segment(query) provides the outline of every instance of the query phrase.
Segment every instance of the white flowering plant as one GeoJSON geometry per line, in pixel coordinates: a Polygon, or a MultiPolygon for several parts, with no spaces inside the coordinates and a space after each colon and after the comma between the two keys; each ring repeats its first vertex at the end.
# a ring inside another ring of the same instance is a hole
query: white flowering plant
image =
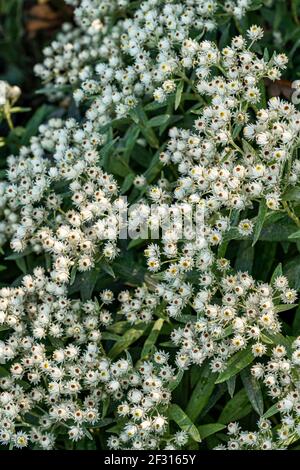
{"type": "MultiPolygon", "coordinates": [[[[216,0],[145,0],[141,2],[94,0],[65,0],[73,8],[74,24],[64,23],[54,40],[43,49],[43,61],[33,68],[42,81],[45,104],[37,110],[25,128],[15,128],[9,114],[19,93],[5,82],[0,97],[0,109],[11,128],[3,152],[4,168],[0,185],[0,239],[3,262],[3,278],[0,289],[0,446],[4,449],[58,449],[207,450],[218,449],[241,450],[298,449],[300,437],[300,311],[298,307],[300,232],[299,177],[300,111],[292,96],[276,91],[291,79],[295,49],[287,56],[288,38],[280,21],[284,2],[245,0],[220,2],[216,0]],[[273,14],[277,18],[270,41],[269,21],[273,14]]],[[[289,11],[290,24],[299,23],[296,6],[289,11]]]]}

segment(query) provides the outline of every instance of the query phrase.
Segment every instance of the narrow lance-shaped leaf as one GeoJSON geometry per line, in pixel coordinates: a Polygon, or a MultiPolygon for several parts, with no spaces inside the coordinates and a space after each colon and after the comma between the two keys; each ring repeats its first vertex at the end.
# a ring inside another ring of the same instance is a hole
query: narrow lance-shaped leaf
{"type": "Polygon", "coordinates": [[[213,391],[215,384],[215,374],[213,374],[208,364],[206,364],[201,371],[201,375],[193,391],[190,399],[186,408],[186,414],[190,417],[192,421],[196,421],[201,412],[208,402],[211,395],[213,391]]]}
{"type": "Polygon", "coordinates": [[[287,311],[292,309],[298,306],[298,304],[280,304],[275,306],[275,312],[278,313],[287,311]]]}
{"type": "Polygon", "coordinates": [[[299,239],[300,237],[300,230],[297,231],[288,236],[288,239],[299,239]]]}
{"type": "Polygon", "coordinates": [[[271,285],[275,281],[277,277],[282,276],[282,265],[280,262],[275,269],[272,275],[271,280],[271,285]]]}
{"type": "Polygon", "coordinates": [[[218,423],[210,423],[212,424],[207,424],[199,426],[198,427],[202,440],[222,430],[226,427],[224,424],[218,423]]]}
{"type": "Polygon", "coordinates": [[[259,210],[255,225],[253,240],[252,246],[254,246],[258,240],[265,221],[266,216],[267,212],[267,208],[266,204],[264,200],[260,201],[259,210]]]}
{"type": "Polygon", "coordinates": [[[143,349],[142,348],[141,358],[148,356],[154,346],[164,323],[164,319],[160,318],[154,323],[152,330],[146,340],[143,349]]]}
{"type": "Polygon", "coordinates": [[[133,328],[132,328],[124,333],[120,340],[116,342],[116,343],[109,352],[108,356],[112,359],[114,359],[120,354],[124,351],[132,344],[140,338],[145,332],[149,325],[148,324],[144,324],[140,323],[142,324],[138,324],[133,328]]]}
{"type": "Polygon", "coordinates": [[[135,174],[133,173],[129,173],[125,178],[122,185],[120,189],[121,194],[123,194],[127,192],[130,188],[132,185],[135,178],[135,174]]]}
{"type": "Polygon", "coordinates": [[[199,430],[197,428],[183,410],[176,404],[172,404],[169,408],[168,412],[169,418],[176,422],[179,427],[183,430],[187,432],[193,440],[197,442],[201,442],[201,438],[199,430]]]}
{"type": "Polygon", "coordinates": [[[174,378],[172,382],[170,382],[169,386],[168,384],[168,388],[170,391],[174,391],[180,383],[183,377],[184,373],[183,369],[182,371],[181,369],[174,378]]]}
{"type": "Polygon", "coordinates": [[[220,373],[215,383],[221,383],[229,379],[238,373],[250,364],[254,360],[254,356],[249,348],[247,348],[238,352],[233,356],[229,360],[226,369],[220,373]]]}
{"type": "Polygon", "coordinates": [[[22,136],[22,140],[21,141],[22,145],[27,145],[31,137],[37,133],[39,127],[43,122],[47,120],[47,119],[54,110],[55,109],[53,106],[45,105],[40,106],[28,122],[26,126],[25,130],[22,136]]]}
{"type": "Polygon", "coordinates": [[[178,85],[177,88],[175,98],[175,102],[174,109],[177,110],[180,104],[183,91],[184,87],[184,82],[185,81],[181,80],[178,85]]]}
{"type": "Polygon", "coordinates": [[[262,415],[264,410],[264,406],[263,397],[259,382],[252,376],[249,370],[243,370],[241,373],[241,378],[250,402],[254,410],[260,415],[262,415]]]}
{"type": "Polygon", "coordinates": [[[236,385],[236,375],[235,375],[231,377],[226,381],[228,392],[231,398],[234,396],[235,389],[236,385]]]}
{"type": "Polygon", "coordinates": [[[245,389],[241,389],[225,406],[218,420],[220,423],[227,424],[232,421],[238,420],[246,416],[251,412],[252,408],[247,395],[245,389]]]}
{"type": "Polygon", "coordinates": [[[292,327],[293,329],[293,334],[296,336],[300,334],[300,306],[299,306],[295,314],[292,327]]]}
{"type": "Polygon", "coordinates": [[[277,412],[278,414],[278,409],[276,404],[273,405],[264,413],[262,417],[263,419],[267,419],[276,414],[277,412]]]}
{"type": "Polygon", "coordinates": [[[169,114],[165,114],[163,115],[155,116],[147,121],[147,127],[158,127],[163,125],[167,123],[170,118],[170,116],[169,114]]]}

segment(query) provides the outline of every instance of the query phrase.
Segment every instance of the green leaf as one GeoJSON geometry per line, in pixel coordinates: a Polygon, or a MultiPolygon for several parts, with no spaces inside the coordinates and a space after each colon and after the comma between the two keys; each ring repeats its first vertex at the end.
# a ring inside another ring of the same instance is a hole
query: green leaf
{"type": "Polygon", "coordinates": [[[240,233],[237,227],[232,227],[231,229],[226,232],[225,233],[223,239],[225,241],[238,240],[242,240],[243,238],[243,237],[240,233]]]}
{"type": "Polygon", "coordinates": [[[244,152],[253,156],[256,156],[256,150],[249,143],[249,142],[244,139],[242,139],[242,143],[244,152]]]}
{"type": "Polygon", "coordinates": [[[300,202],[300,188],[299,186],[295,186],[290,188],[283,194],[282,199],[286,201],[300,202]]]}
{"type": "Polygon", "coordinates": [[[100,420],[93,424],[86,424],[85,427],[87,427],[89,429],[96,429],[100,428],[105,427],[108,425],[112,424],[115,420],[112,418],[105,418],[101,420],[100,420]]]}
{"type": "Polygon", "coordinates": [[[146,357],[151,353],[159,335],[162,327],[164,323],[164,319],[160,318],[154,323],[154,324],[152,329],[149,335],[144,344],[141,354],[141,358],[145,358],[146,357]]]}
{"type": "Polygon", "coordinates": [[[293,330],[293,334],[296,336],[298,336],[300,333],[300,304],[299,306],[295,314],[295,315],[292,326],[293,330]]]}
{"type": "Polygon", "coordinates": [[[80,291],[81,297],[83,301],[90,300],[97,281],[99,274],[99,269],[94,269],[83,273],[80,277],[80,291]]]}
{"type": "Polygon", "coordinates": [[[254,246],[258,240],[264,224],[266,218],[267,212],[267,208],[265,200],[261,200],[259,207],[259,210],[257,218],[255,224],[252,247],[253,246],[254,246]]]}
{"type": "Polygon", "coordinates": [[[280,262],[275,269],[272,275],[271,280],[271,284],[273,284],[278,277],[282,276],[282,265],[280,262]]]}
{"type": "MultiPolygon", "coordinates": [[[[102,403],[102,413],[101,415],[103,421],[108,412],[110,404],[111,401],[109,396],[103,398],[102,403]]],[[[105,419],[109,419],[111,418],[107,418],[105,419]]]]}
{"type": "Polygon", "coordinates": [[[111,155],[110,153],[109,158],[107,164],[105,167],[106,171],[118,176],[120,176],[125,179],[128,174],[129,173],[133,173],[131,169],[130,169],[123,156],[115,155],[111,155]]]}
{"type": "Polygon", "coordinates": [[[235,389],[236,385],[236,374],[226,381],[228,392],[231,398],[234,396],[235,389]]]}
{"type": "Polygon", "coordinates": [[[0,377],[5,377],[10,376],[10,372],[6,370],[3,366],[0,365],[0,377]]]}
{"type": "Polygon", "coordinates": [[[177,110],[180,104],[183,91],[184,87],[184,82],[185,81],[181,80],[178,85],[177,88],[175,96],[175,102],[174,109],[177,110]]]}
{"type": "Polygon", "coordinates": [[[231,357],[227,363],[227,367],[224,371],[219,374],[217,381],[215,381],[216,384],[221,383],[229,379],[233,376],[237,374],[251,363],[253,362],[254,358],[250,348],[247,348],[238,352],[231,357]]]}
{"type": "Polygon", "coordinates": [[[218,420],[220,423],[227,424],[232,421],[238,420],[246,416],[251,412],[252,408],[250,403],[248,397],[247,393],[245,389],[241,389],[225,406],[218,420]]]}
{"type": "Polygon", "coordinates": [[[107,340],[118,341],[120,340],[121,336],[115,333],[104,331],[101,336],[103,340],[107,340]]]}
{"type": "Polygon", "coordinates": [[[249,6],[248,10],[250,11],[254,11],[260,9],[263,5],[263,4],[262,0],[252,0],[252,1],[249,6]]]}
{"type": "Polygon", "coordinates": [[[278,313],[290,310],[298,306],[298,304],[284,304],[280,305],[276,305],[275,308],[275,312],[278,313]]]}
{"type": "Polygon", "coordinates": [[[199,432],[202,439],[203,440],[208,437],[226,428],[226,425],[219,423],[210,423],[212,424],[207,424],[199,426],[198,427],[199,432]]]}
{"type": "Polygon", "coordinates": [[[247,271],[250,275],[252,272],[255,250],[253,246],[251,246],[251,241],[245,240],[246,241],[241,241],[239,244],[236,261],[234,266],[236,271],[240,271],[244,272],[247,271]]]}
{"type": "Polygon", "coordinates": [[[149,122],[146,114],[141,106],[139,106],[130,112],[131,116],[134,121],[139,127],[142,133],[150,146],[151,147],[155,148],[159,148],[159,142],[152,128],[148,126],[148,122],[149,122]]]}
{"type": "Polygon", "coordinates": [[[39,126],[44,122],[46,121],[46,120],[54,110],[55,108],[52,106],[46,105],[42,105],[41,107],[37,109],[37,110],[27,124],[24,132],[22,136],[21,143],[23,145],[27,145],[29,142],[31,137],[37,134],[39,126]]]}
{"type": "Polygon", "coordinates": [[[140,246],[144,244],[145,244],[146,240],[142,238],[135,238],[137,239],[132,239],[129,243],[127,247],[127,250],[129,250],[135,247],[140,246]]]}
{"type": "Polygon", "coordinates": [[[100,163],[104,168],[106,170],[108,169],[108,165],[109,157],[113,154],[112,150],[114,147],[117,140],[112,138],[112,129],[110,129],[108,133],[110,136],[110,138],[106,144],[101,148],[100,153],[100,163]]]}
{"type": "Polygon", "coordinates": [[[283,345],[289,351],[287,352],[291,352],[292,348],[292,344],[294,340],[295,339],[289,336],[284,336],[283,334],[279,333],[270,333],[265,331],[262,335],[261,333],[261,339],[268,344],[279,345],[283,345]]]}
{"type": "Polygon", "coordinates": [[[105,272],[107,274],[115,279],[116,279],[116,276],[112,267],[108,262],[104,261],[102,261],[100,265],[101,270],[105,272]]]}
{"type": "Polygon", "coordinates": [[[125,142],[124,155],[126,162],[128,162],[140,133],[140,127],[135,124],[133,124],[126,133],[125,137],[124,138],[125,142]]]}
{"type": "Polygon", "coordinates": [[[17,106],[19,107],[14,107],[10,109],[10,112],[13,113],[18,113],[27,112],[31,111],[31,108],[29,107],[25,108],[27,107],[21,107],[17,106]]]}
{"type": "Polygon", "coordinates": [[[229,21],[228,23],[223,26],[223,24],[220,28],[221,33],[222,32],[219,42],[219,48],[222,49],[227,45],[229,44],[230,40],[230,34],[231,22],[229,21]]]}
{"type": "Polygon", "coordinates": [[[168,388],[170,391],[174,391],[181,382],[184,374],[184,371],[182,370],[180,370],[174,378],[172,382],[169,383],[168,388]]]}
{"type": "Polygon", "coordinates": [[[261,95],[260,100],[260,102],[256,105],[258,109],[264,109],[267,107],[267,103],[266,88],[262,80],[261,80],[258,85],[259,90],[261,95]]]}
{"type": "Polygon", "coordinates": [[[118,321],[120,322],[115,322],[107,327],[107,330],[111,331],[117,334],[122,334],[127,330],[130,328],[130,323],[127,321],[118,321]]]}
{"type": "Polygon", "coordinates": [[[289,285],[299,291],[300,287],[300,256],[294,256],[291,260],[284,265],[284,275],[287,276],[287,277],[289,281],[289,285]]]}
{"type": "Polygon", "coordinates": [[[202,368],[200,377],[193,391],[190,399],[186,408],[186,412],[190,419],[195,422],[208,402],[211,395],[213,391],[215,384],[215,375],[211,371],[209,364],[205,364],[202,368]]]}
{"type": "Polygon", "coordinates": [[[15,262],[18,267],[23,274],[26,274],[27,272],[27,268],[26,261],[24,257],[20,258],[15,259],[15,262]]]}
{"type": "Polygon", "coordinates": [[[300,24],[299,17],[300,4],[299,0],[291,0],[291,4],[292,14],[294,20],[297,25],[299,25],[300,24]]]}
{"type": "Polygon", "coordinates": [[[140,324],[136,324],[135,327],[130,329],[126,331],[122,337],[118,340],[109,352],[108,355],[111,359],[115,359],[118,356],[124,351],[128,349],[130,345],[137,341],[144,334],[146,330],[149,326],[150,325],[142,323],[140,324]]]}
{"type": "Polygon", "coordinates": [[[249,370],[242,370],[241,373],[241,378],[246,391],[250,402],[254,410],[261,416],[264,410],[264,406],[263,397],[259,382],[253,377],[249,370]]]}
{"type": "Polygon", "coordinates": [[[0,326],[0,333],[2,331],[6,331],[10,329],[12,327],[6,326],[0,326]]]}
{"type": "Polygon", "coordinates": [[[278,414],[278,409],[276,404],[273,405],[264,413],[262,417],[263,419],[267,419],[276,414],[277,412],[278,414]]]}
{"type": "Polygon", "coordinates": [[[150,127],[158,127],[163,125],[167,123],[170,118],[170,116],[169,114],[166,114],[162,115],[156,116],[147,121],[147,126],[150,127]]]}
{"type": "Polygon", "coordinates": [[[126,418],[124,419],[119,419],[117,423],[113,426],[108,429],[107,428],[107,432],[111,433],[115,433],[119,434],[120,432],[123,428],[126,423],[126,418]]]}
{"type": "Polygon", "coordinates": [[[299,239],[300,237],[300,230],[297,231],[288,236],[288,239],[299,239]]]}
{"type": "Polygon", "coordinates": [[[82,430],[85,435],[89,440],[93,440],[93,436],[92,435],[87,428],[83,427],[82,430]]]}
{"type": "Polygon", "coordinates": [[[176,422],[176,423],[180,428],[188,433],[193,440],[197,442],[201,442],[201,438],[199,430],[197,428],[183,410],[176,404],[172,404],[169,408],[168,412],[169,418],[176,422]]]}
{"type": "Polygon", "coordinates": [[[130,188],[132,185],[135,178],[135,174],[133,173],[129,173],[125,178],[122,185],[120,189],[121,194],[123,194],[127,192],[130,188]]]}
{"type": "Polygon", "coordinates": [[[269,62],[270,58],[269,50],[266,48],[264,49],[263,58],[265,61],[265,62],[269,62]]]}
{"type": "Polygon", "coordinates": [[[148,103],[148,104],[144,106],[144,110],[147,111],[157,111],[157,110],[162,108],[166,108],[166,101],[165,101],[161,103],[153,101],[154,102],[148,103]]]}
{"type": "Polygon", "coordinates": [[[160,161],[160,152],[156,152],[152,158],[148,168],[144,173],[144,177],[145,177],[148,183],[151,183],[157,176],[161,171],[163,167],[163,165],[160,161]]]}
{"type": "MultiPolygon", "coordinates": [[[[280,242],[289,240],[289,236],[295,232],[295,224],[286,217],[274,223],[269,223],[264,226],[261,231],[259,239],[262,241],[280,242]]],[[[268,217],[265,221],[269,221],[268,217]]]]}
{"type": "Polygon", "coordinates": [[[70,285],[73,285],[74,284],[77,272],[77,266],[76,264],[72,267],[70,275],[70,285]]]}
{"type": "Polygon", "coordinates": [[[31,247],[27,247],[26,249],[21,252],[17,253],[13,253],[5,257],[5,260],[16,260],[22,258],[27,255],[32,253],[32,249],[31,247]]]}

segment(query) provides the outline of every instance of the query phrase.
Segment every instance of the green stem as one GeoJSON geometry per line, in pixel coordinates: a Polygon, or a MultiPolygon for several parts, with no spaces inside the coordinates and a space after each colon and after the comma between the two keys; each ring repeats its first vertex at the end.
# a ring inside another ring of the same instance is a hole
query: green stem
{"type": "Polygon", "coordinates": [[[287,202],[288,201],[283,201],[282,203],[286,213],[294,222],[297,226],[298,227],[300,227],[300,220],[294,212],[289,206],[287,202]]]}
{"type": "Polygon", "coordinates": [[[14,129],[14,127],[11,117],[10,113],[5,110],[5,117],[7,121],[8,125],[11,131],[12,130],[14,129]]]}

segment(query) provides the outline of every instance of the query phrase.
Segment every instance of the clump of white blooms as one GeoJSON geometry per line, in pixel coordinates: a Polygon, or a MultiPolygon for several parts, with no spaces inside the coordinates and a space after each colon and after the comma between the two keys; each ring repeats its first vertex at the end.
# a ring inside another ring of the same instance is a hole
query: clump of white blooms
{"type": "MultiPolygon", "coordinates": [[[[55,441],[55,435],[52,431],[52,427],[63,426],[72,438],[83,436],[84,427],[97,421],[99,414],[98,406],[103,392],[97,386],[101,381],[101,337],[100,326],[109,323],[111,316],[94,301],[83,303],[77,300],[69,300],[66,296],[67,292],[65,287],[52,281],[46,276],[41,268],[36,268],[33,275],[24,276],[21,287],[11,288],[2,288],[0,292],[1,314],[1,327],[7,330],[6,338],[0,342],[0,353],[1,363],[8,366],[9,373],[1,379],[0,407],[1,423],[0,439],[2,444],[10,443],[19,448],[32,444],[43,449],[52,449],[55,441]],[[89,391],[82,403],[78,402],[78,396],[85,390],[89,391]],[[31,418],[34,422],[32,428],[26,421],[31,418]]],[[[105,361],[104,370],[108,367],[105,361]]]]}
{"type": "Polygon", "coordinates": [[[189,43],[191,34],[199,38],[206,32],[216,28],[216,14],[220,12],[241,18],[252,4],[251,0],[239,0],[235,2],[221,2],[214,0],[187,0],[183,2],[175,1],[147,0],[132,6],[128,1],[87,0],[82,2],[75,10],[75,20],[78,25],[74,28],[67,24],[63,26],[64,30],[51,45],[44,50],[45,59],[43,64],[36,65],[35,72],[47,83],[53,83],[59,91],[59,86],[68,84],[80,86],[74,92],[75,99],[80,102],[88,98],[94,101],[87,115],[89,119],[104,123],[110,120],[113,115],[122,116],[135,106],[142,97],[153,95],[159,102],[176,89],[174,78],[180,76],[182,65],[187,65],[185,56],[180,54],[180,44],[189,43]]]}
{"type": "Polygon", "coordinates": [[[43,251],[50,253],[54,263],[52,277],[60,282],[67,282],[71,268],[81,271],[90,270],[95,264],[96,259],[102,258],[112,260],[117,254],[116,242],[121,221],[119,214],[125,203],[118,196],[118,187],[113,177],[104,172],[99,165],[100,158],[99,147],[104,141],[103,135],[93,132],[91,123],[87,121],[80,128],[73,119],[67,120],[62,127],[61,120],[53,119],[45,126],[41,126],[39,139],[32,139],[30,147],[22,147],[19,156],[8,157],[7,183],[2,198],[6,205],[5,212],[8,220],[13,219],[13,224],[8,225],[11,238],[11,248],[18,253],[30,248],[36,253],[43,251]],[[19,214],[17,222],[14,215],[19,214]]]}
{"type": "Polygon", "coordinates": [[[0,328],[6,331],[6,339],[0,341],[0,363],[8,366],[8,373],[0,379],[0,442],[20,448],[30,445],[42,449],[51,449],[55,446],[56,433],[59,428],[72,441],[76,441],[89,434],[88,429],[102,419],[103,403],[110,398],[117,406],[118,419],[127,418],[117,437],[110,437],[109,442],[112,449],[131,446],[135,449],[158,447],[167,425],[167,418],[157,410],[167,408],[171,396],[166,386],[174,380],[174,369],[168,365],[168,355],[158,351],[151,362],[142,363],[136,370],[129,359],[120,359],[114,362],[105,356],[101,342],[101,330],[111,323],[112,318],[106,306],[113,301],[112,291],[102,291],[99,304],[97,300],[84,302],[67,298],[66,287],[49,279],[41,268],[36,268],[33,275],[24,276],[21,287],[0,289],[0,328]]]}
{"type": "MultiPolygon", "coordinates": [[[[280,413],[280,425],[273,430],[271,421],[263,418],[258,421],[258,431],[243,431],[237,423],[231,423],[228,427],[229,440],[226,447],[231,450],[247,450],[256,449],[260,450],[283,449],[287,449],[289,445],[298,440],[300,435],[300,389],[299,376],[300,354],[300,336],[295,341],[284,346],[280,344],[272,348],[271,356],[267,363],[258,363],[251,367],[251,372],[254,378],[261,381],[266,388],[269,396],[275,403],[275,409],[273,414],[280,413]]],[[[217,448],[225,448],[221,446],[217,448]]]]}
{"type": "Polygon", "coordinates": [[[153,356],[153,360],[148,362],[143,362],[140,367],[128,376],[130,387],[117,409],[118,420],[125,421],[118,436],[111,436],[108,440],[108,444],[111,449],[132,449],[136,450],[157,449],[173,446],[178,449],[187,442],[187,438],[184,432],[181,441],[175,436],[169,440],[164,437],[168,424],[168,419],[164,412],[166,411],[171,398],[171,394],[167,386],[174,381],[175,370],[168,363],[168,354],[158,350],[153,356]]]}
{"type": "Polygon", "coordinates": [[[174,318],[185,325],[172,331],[171,338],[178,350],[176,357],[176,364],[181,369],[185,369],[194,364],[201,366],[206,359],[210,359],[210,366],[213,372],[219,372],[225,369],[229,358],[235,353],[247,347],[256,358],[265,354],[268,341],[268,334],[275,334],[279,332],[281,327],[276,308],[278,301],[286,303],[293,303],[296,298],[296,291],[288,287],[287,279],[282,277],[283,287],[278,286],[278,281],[273,285],[258,283],[247,273],[239,273],[235,275],[223,275],[221,280],[212,274],[198,275],[197,279],[200,287],[198,290],[188,282],[176,277],[173,281],[161,283],[149,290],[146,286],[136,289],[133,295],[125,291],[118,294],[121,305],[120,313],[131,323],[142,321],[151,321],[158,308],[162,305],[170,318],[174,318]],[[189,304],[193,307],[194,315],[185,315],[184,311],[189,304]]]}
{"type": "MultiPolygon", "coordinates": [[[[196,90],[210,102],[201,109],[200,117],[196,119],[192,130],[171,129],[167,150],[161,154],[161,160],[164,164],[175,163],[180,175],[172,196],[177,200],[199,205],[205,198],[205,209],[211,213],[223,209],[240,211],[252,205],[252,201],[264,197],[269,209],[278,209],[280,205],[280,194],[290,184],[296,183],[299,173],[299,165],[297,160],[286,172],[286,161],[292,162],[295,148],[299,147],[300,114],[293,105],[276,98],[270,100],[266,109],[255,107],[260,103],[261,97],[258,85],[263,77],[276,78],[280,76],[280,69],[285,67],[287,59],[284,54],[274,55],[268,63],[250,51],[245,40],[241,37],[235,37],[230,47],[226,47],[220,52],[213,43],[206,41],[195,45],[189,53],[192,60],[199,64],[196,73],[200,78],[195,84],[196,90]],[[211,71],[215,66],[221,73],[210,80],[211,71]],[[256,114],[256,120],[251,122],[250,110],[256,114]],[[237,144],[237,136],[240,136],[241,145],[237,144]]],[[[156,201],[162,201],[167,195],[161,191],[154,196],[156,201]]],[[[250,224],[244,227],[246,235],[252,232],[250,224]]],[[[152,198],[154,191],[159,192],[153,188],[149,191],[152,198]]]]}

